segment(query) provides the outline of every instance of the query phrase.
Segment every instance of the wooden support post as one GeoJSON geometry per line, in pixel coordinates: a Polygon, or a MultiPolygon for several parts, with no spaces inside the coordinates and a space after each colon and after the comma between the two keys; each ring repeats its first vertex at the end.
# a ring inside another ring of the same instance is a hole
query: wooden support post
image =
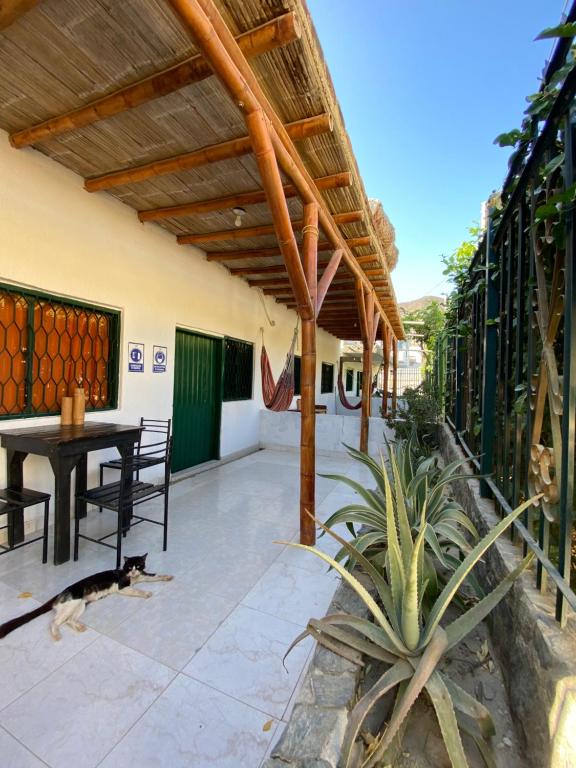
{"type": "Polygon", "coordinates": [[[364,452],[368,452],[369,428],[369,421],[371,413],[372,379],[372,358],[373,336],[374,310],[374,298],[372,293],[368,295],[364,294],[366,322],[365,332],[363,334],[363,369],[362,392],[361,422],[360,441],[360,450],[364,452]]]}
{"type": "MultiPolygon", "coordinates": [[[[315,514],[315,401],[316,379],[316,323],[315,316],[309,319],[302,319],[301,401],[300,521],[300,543],[310,545],[315,544],[315,523],[309,516],[315,514]]],[[[302,253],[304,272],[313,306],[316,306],[317,294],[317,253],[318,231],[318,206],[314,203],[304,205],[303,249],[302,253]]]]}
{"type": "Polygon", "coordinates": [[[382,414],[383,418],[388,416],[388,387],[390,358],[390,343],[389,330],[385,324],[382,324],[383,362],[384,360],[384,376],[383,399],[382,414]]]}
{"type": "Polygon", "coordinates": [[[393,365],[393,377],[392,400],[391,406],[393,415],[396,415],[397,409],[397,400],[398,378],[398,343],[396,338],[394,337],[392,341],[393,365]]]}

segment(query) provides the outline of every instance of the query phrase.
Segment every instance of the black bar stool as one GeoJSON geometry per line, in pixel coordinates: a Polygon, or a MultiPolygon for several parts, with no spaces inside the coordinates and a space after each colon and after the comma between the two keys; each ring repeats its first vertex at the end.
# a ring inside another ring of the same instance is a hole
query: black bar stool
{"type": "MultiPolygon", "coordinates": [[[[8,515],[42,503],[44,504],[44,514],[43,531],[42,536],[37,537],[12,546],[0,544],[0,555],[4,554],[43,539],[42,561],[45,565],[47,561],[48,541],[49,507],[50,495],[29,489],[14,490],[8,488],[0,489],[0,515],[8,515]]],[[[9,524],[0,527],[0,531],[9,528],[9,524]]]]}

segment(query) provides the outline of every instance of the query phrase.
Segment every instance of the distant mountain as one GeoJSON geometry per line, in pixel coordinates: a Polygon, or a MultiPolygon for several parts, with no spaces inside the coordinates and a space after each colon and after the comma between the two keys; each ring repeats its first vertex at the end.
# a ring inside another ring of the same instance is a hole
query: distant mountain
{"type": "Polygon", "coordinates": [[[401,302],[398,304],[401,317],[402,316],[415,311],[423,309],[433,302],[437,302],[442,305],[445,301],[444,297],[436,296],[424,296],[422,297],[411,301],[401,302]]]}

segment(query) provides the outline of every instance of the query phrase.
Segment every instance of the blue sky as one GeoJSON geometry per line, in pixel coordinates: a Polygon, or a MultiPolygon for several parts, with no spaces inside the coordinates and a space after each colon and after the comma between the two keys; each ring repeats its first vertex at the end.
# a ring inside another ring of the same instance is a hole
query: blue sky
{"type": "Polygon", "coordinates": [[[509,151],[492,145],[495,135],[521,125],[526,97],[538,89],[538,79],[553,44],[550,40],[534,42],[535,36],[544,28],[559,23],[565,0],[357,0],[307,0],[320,39],[368,195],[379,198],[396,228],[400,259],[392,277],[399,302],[432,293],[437,295],[449,289],[442,274],[441,254],[451,252],[467,235],[467,227],[479,220],[481,202],[500,185],[506,173],[509,151]]]}

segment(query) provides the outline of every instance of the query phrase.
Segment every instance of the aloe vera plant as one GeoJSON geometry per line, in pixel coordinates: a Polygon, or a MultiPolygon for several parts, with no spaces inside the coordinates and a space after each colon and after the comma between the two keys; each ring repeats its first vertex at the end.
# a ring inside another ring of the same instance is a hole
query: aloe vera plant
{"type": "Polygon", "coordinates": [[[504,596],[532,558],[531,554],[489,594],[445,627],[441,623],[461,584],[494,541],[536,498],[527,501],[508,515],[471,549],[450,577],[427,615],[422,611],[422,598],[425,588],[423,557],[428,524],[426,506],[422,510],[418,535],[413,541],[407,510],[401,505],[394,514],[390,484],[386,472],[383,477],[386,506],[388,559],[383,573],[349,543],[319,523],[364,569],[373,583],[377,597],[373,597],[358,579],[338,562],[316,548],[294,543],[289,545],[313,552],[338,572],[358,594],[371,613],[373,621],[345,614],[333,614],[320,619],[311,619],[305,631],[295,639],[288,652],[307,635],[311,635],[318,643],[347,658],[359,662],[365,656],[390,664],[379,681],[360,699],[351,713],[342,751],[342,766],[349,766],[354,745],[366,716],[389,690],[399,688],[390,721],[362,765],[368,768],[379,765],[401,733],[404,722],[412,706],[422,691],[426,691],[436,712],[442,735],[453,768],[468,767],[458,727],[467,728],[459,720],[463,714],[477,723],[478,732],[472,733],[488,765],[492,764],[486,740],[494,733],[494,726],[488,710],[437,668],[445,653],[455,646],[483,620],[504,596]]]}
{"type": "MultiPolygon", "coordinates": [[[[424,458],[415,453],[414,435],[410,440],[403,440],[389,447],[389,460],[377,462],[367,454],[347,446],[349,455],[369,469],[376,483],[376,489],[367,489],[361,483],[342,475],[322,475],[346,484],[360,496],[361,501],[343,507],[328,518],[325,524],[328,528],[344,522],[354,536],[353,548],[378,568],[384,568],[388,554],[388,505],[392,506],[406,521],[414,540],[421,530],[422,511],[426,510],[423,550],[424,566],[428,580],[428,592],[434,596],[438,593],[437,562],[448,571],[454,571],[460,564],[462,556],[472,549],[463,531],[466,531],[474,542],[478,537],[476,529],[459,503],[445,493],[448,484],[468,475],[456,474],[458,470],[467,460],[455,461],[440,469],[435,457],[424,458]],[[390,480],[390,502],[386,495],[386,486],[390,480]]],[[[346,560],[347,570],[352,570],[359,558],[347,548],[343,546],[335,557],[336,561],[346,560]]]]}

